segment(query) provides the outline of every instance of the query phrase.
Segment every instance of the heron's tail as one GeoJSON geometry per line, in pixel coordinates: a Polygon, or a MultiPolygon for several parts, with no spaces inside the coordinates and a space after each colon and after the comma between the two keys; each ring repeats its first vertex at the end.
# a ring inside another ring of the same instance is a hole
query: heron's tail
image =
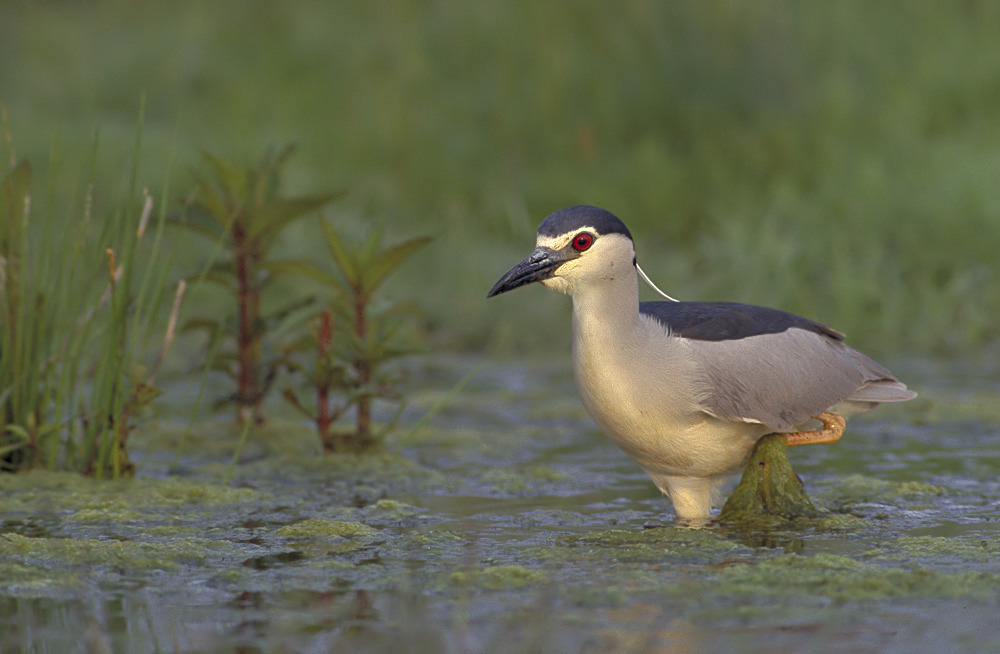
{"type": "Polygon", "coordinates": [[[910,400],[917,396],[917,393],[907,388],[905,384],[894,379],[884,379],[867,383],[858,389],[847,398],[848,401],[871,402],[900,402],[910,400]]]}

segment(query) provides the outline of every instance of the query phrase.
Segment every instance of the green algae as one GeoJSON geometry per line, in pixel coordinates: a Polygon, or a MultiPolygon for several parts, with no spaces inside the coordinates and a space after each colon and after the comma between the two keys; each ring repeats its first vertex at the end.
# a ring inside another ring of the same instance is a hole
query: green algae
{"type": "Polygon", "coordinates": [[[1000,587],[1000,575],[986,572],[973,572],[945,573],[917,567],[899,568],[885,567],[830,553],[821,553],[811,556],[788,554],[760,562],[736,564],[716,571],[711,579],[712,590],[730,596],[786,598],[817,598],[841,602],[867,600],[884,600],[902,598],[996,598],[1000,587]]]}
{"type": "Polygon", "coordinates": [[[196,539],[179,539],[156,543],[137,541],[27,537],[12,533],[0,534],[0,556],[44,567],[99,567],[110,568],[120,572],[134,573],[155,570],[169,571],[178,569],[182,564],[202,564],[215,551],[226,546],[215,541],[196,539]]]}
{"type": "Polygon", "coordinates": [[[559,537],[553,546],[531,548],[525,551],[525,556],[544,561],[568,563],[597,562],[609,564],[713,563],[723,557],[751,554],[753,550],[710,530],[693,530],[668,527],[632,530],[613,529],[559,537]]]}
{"type": "Polygon", "coordinates": [[[81,523],[104,524],[111,522],[124,523],[133,523],[143,521],[149,516],[142,512],[119,508],[119,507],[107,507],[81,509],[70,514],[67,519],[81,523]]]}
{"type": "Polygon", "coordinates": [[[546,582],[548,578],[543,573],[528,569],[519,565],[493,565],[479,568],[473,568],[451,573],[448,577],[449,583],[454,586],[473,587],[489,590],[520,589],[527,586],[546,582]]]}
{"type": "Polygon", "coordinates": [[[379,534],[376,530],[362,523],[318,518],[312,518],[279,528],[275,531],[275,535],[286,538],[299,539],[364,539],[373,538],[379,534]]]}
{"type": "Polygon", "coordinates": [[[819,521],[815,523],[816,530],[820,532],[833,532],[860,533],[872,528],[872,524],[870,520],[849,514],[841,513],[826,513],[819,521]]]}
{"type": "Polygon", "coordinates": [[[384,498],[375,503],[370,507],[375,511],[381,512],[383,515],[388,514],[393,516],[404,517],[411,517],[417,513],[417,509],[411,505],[400,501],[384,498]]]}
{"type": "MultiPolygon", "coordinates": [[[[379,450],[365,455],[347,454],[301,457],[282,455],[262,459],[239,466],[234,474],[234,482],[256,488],[262,480],[293,479],[300,483],[322,483],[330,487],[332,491],[339,491],[338,484],[349,486],[352,493],[360,480],[369,480],[371,487],[381,494],[412,488],[426,489],[431,488],[447,489],[453,482],[440,471],[429,468],[395,453],[379,450]]],[[[215,466],[210,470],[201,470],[220,479],[225,478],[226,466],[215,466]]],[[[370,503],[377,501],[383,497],[372,497],[370,503]]]]}
{"type": "Polygon", "coordinates": [[[903,482],[894,482],[862,475],[856,474],[836,479],[816,495],[824,505],[835,511],[846,511],[858,504],[886,504],[909,508],[930,505],[935,499],[949,493],[945,488],[929,484],[911,481],[903,482]]]}
{"type": "Polygon", "coordinates": [[[48,596],[80,592],[86,588],[86,582],[77,574],[69,571],[54,577],[50,570],[38,565],[33,565],[4,557],[0,564],[0,577],[4,593],[19,596],[48,596]]]}
{"type": "Polygon", "coordinates": [[[446,529],[435,529],[428,531],[412,531],[404,535],[400,540],[399,547],[404,550],[419,550],[423,556],[436,558],[448,553],[458,553],[457,547],[469,541],[469,535],[446,529]]]}
{"type": "MultiPolygon", "coordinates": [[[[381,536],[381,531],[359,522],[312,518],[281,527],[274,531],[275,536],[296,542],[295,556],[325,556],[333,554],[344,555],[367,551],[371,543],[381,536]]],[[[287,552],[280,555],[286,556],[287,552]]]]}
{"type": "Polygon", "coordinates": [[[966,563],[987,564],[1000,560],[1000,536],[993,534],[988,536],[977,534],[967,534],[953,537],[927,536],[907,536],[884,542],[877,548],[864,553],[863,557],[870,560],[911,562],[915,560],[948,561],[956,563],[966,563]]]}
{"type": "Polygon", "coordinates": [[[142,477],[118,480],[98,480],[67,472],[54,472],[35,470],[24,473],[0,475],[0,490],[4,495],[4,507],[6,511],[37,512],[39,508],[57,508],[61,511],[81,512],[81,518],[93,517],[93,512],[104,512],[111,521],[116,519],[127,520],[140,517],[142,511],[185,508],[218,507],[261,502],[262,497],[257,491],[172,477],[159,479],[142,477]]]}
{"type": "Polygon", "coordinates": [[[787,448],[781,434],[773,434],[764,437],[756,444],[738,485],[722,508],[719,519],[723,523],[753,523],[768,527],[777,526],[783,521],[817,517],[821,515],[806,494],[801,481],[794,473],[787,455],[787,448]]]}
{"type": "Polygon", "coordinates": [[[155,507],[208,507],[229,506],[260,501],[262,495],[257,491],[247,488],[236,488],[225,485],[196,482],[175,477],[168,477],[149,484],[150,480],[144,479],[137,480],[148,489],[150,496],[146,501],[155,507]]]}
{"type": "Polygon", "coordinates": [[[482,481],[488,485],[492,493],[507,494],[519,494],[526,493],[532,489],[531,483],[522,476],[514,471],[496,468],[485,471],[481,477],[482,481]]]}
{"type": "Polygon", "coordinates": [[[144,533],[149,536],[155,538],[169,539],[197,537],[205,532],[203,529],[197,526],[191,525],[171,524],[169,525],[144,525],[144,533]]]}
{"type": "Polygon", "coordinates": [[[423,511],[412,505],[401,501],[386,498],[382,498],[364,508],[362,513],[364,522],[372,526],[387,527],[420,524],[423,511]]]}

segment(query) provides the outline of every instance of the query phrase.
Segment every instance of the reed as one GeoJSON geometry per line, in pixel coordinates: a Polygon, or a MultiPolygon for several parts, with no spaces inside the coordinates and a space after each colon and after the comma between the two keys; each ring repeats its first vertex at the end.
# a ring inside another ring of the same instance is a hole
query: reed
{"type": "MultiPolygon", "coordinates": [[[[134,471],[127,452],[128,438],[146,408],[160,393],[155,384],[161,363],[172,343],[184,287],[182,283],[172,295],[162,249],[162,212],[154,217],[154,200],[147,191],[139,189],[137,168],[134,163],[119,201],[97,189],[92,175],[98,155],[99,134],[94,136],[90,159],[84,166],[84,192],[62,196],[59,184],[73,172],[64,167],[57,147],[42,182],[46,190],[38,201],[39,180],[30,161],[17,159],[11,137],[5,136],[7,165],[0,190],[0,305],[4,317],[0,326],[0,466],[9,471],[35,467],[71,469],[96,476],[126,477],[134,471]],[[169,312],[165,336],[158,338],[165,310],[169,312]],[[153,357],[151,370],[143,365],[153,357]]],[[[133,162],[137,161],[142,140],[141,129],[136,134],[133,162]]],[[[11,132],[4,121],[4,134],[11,132]]]]}

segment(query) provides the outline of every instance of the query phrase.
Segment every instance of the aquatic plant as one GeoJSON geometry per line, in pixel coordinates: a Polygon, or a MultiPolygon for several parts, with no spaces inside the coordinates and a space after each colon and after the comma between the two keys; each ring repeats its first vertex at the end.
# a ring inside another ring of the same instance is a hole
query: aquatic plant
{"type": "Polygon", "coordinates": [[[262,421],[260,406],[284,360],[279,348],[265,348],[262,343],[272,330],[304,301],[298,298],[266,313],[262,309],[262,294],[278,271],[265,265],[271,248],[286,228],[338,197],[340,191],[309,196],[286,197],[280,193],[281,172],[293,150],[288,146],[280,150],[269,150],[256,165],[240,166],[207,153],[202,154],[209,173],[196,175],[194,192],[171,222],[213,241],[219,250],[201,277],[219,284],[232,296],[236,313],[217,317],[206,313],[185,323],[184,330],[201,329],[210,333],[210,343],[222,338],[227,343],[207,363],[233,379],[235,390],[225,401],[236,403],[238,420],[262,421]]]}
{"type": "Polygon", "coordinates": [[[44,311],[45,297],[30,286],[25,268],[29,266],[27,228],[31,197],[31,167],[27,161],[13,162],[0,183],[0,303],[4,312],[0,324],[0,468],[17,469],[38,463],[42,452],[42,442],[57,428],[50,421],[46,408],[51,402],[55,384],[49,383],[44,364],[46,349],[41,341],[51,334],[50,315],[44,311]],[[30,328],[29,321],[35,321],[35,329],[30,328]]]}
{"type": "Polygon", "coordinates": [[[302,275],[321,283],[328,293],[330,306],[322,311],[313,323],[311,339],[300,340],[293,349],[300,351],[313,351],[316,355],[311,366],[299,364],[295,368],[306,377],[316,396],[315,408],[305,406],[294,389],[286,388],[283,395],[289,403],[314,421],[325,452],[369,450],[393,426],[404,405],[404,397],[398,392],[399,372],[385,366],[389,361],[414,352],[414,347],[399,344],[397,333],[400,322],[396,317],[416,311],[412,303],[396,302],[374,309],[373,296],[391,274],[397,270],[411,255],[430,241],[430,237],[417,237],[383,248],[381,230],[373,230],[363,243],[347,245],[330,222],[322,221],[321,226],[333,269],[327,269],[305,261],[279,261],[266,264],[270,270],[302,275]],[[372,433],[371,408],[375,399],[391,400],[398,404],[397,416],[378,434],[372,433]],[[353,407],[355,414],[354,432],[340,434],[332,428],[335,421],[353,407]],[[333,392],[337,392],[337,399],[330,398],[333,392]]]}
{"type": "MultiPolygon", "coordinates": [[[[33,194],[33,168],[27,160],[17,161],[4,117],[3,124],[10,164],[0,183],[0,409],[0,468],[12,471],[30,467],[67,468],[98,476],[124,476],[132,472],[125,445],[137,415],[160,393],[155,386],[157,372],[171,342],[184,286],[179,286],[163,344],[151,372],[141,367],[168,293],[167,268],[158,263],[163,220],[155,220],[153,241],[139,254],[140,244],[153,216],[153,198],[146,192],[138,193],[137,168],[133,163],[126,199],[105,209],[93,183],[98,140],[95,136],[87,189],[80,204],[65,206],[55,187],[63,174],[55,151],[48,174],[48,193],[33,194]]],[[[134,162],[138,158],[142,130],[137,135],[134,162]]]]}
{"type": "MultiPolygon", "coordinates": [[[[127,453],[127,440],[135,425],[134,421],[162,392],[155,385],[161,365],[174,340],[180,305],[186,289],[186,281],[178,283],[159,354],[149,372],[141,363],[144,347],[156,322],[160,307],[165,301],[167,267],[148,266],[138,290],[133,290],[137,246],[145,233],[153,206],[153,199],[146,193],[134,239],[128,230],[118,249],[106,248],[108,284],[96,307],[96,311],[105,313],[101,322],[102,331],[96,356],[89,403],[81,407],[79,421],[82,428],[82,445],[79,458],[81,472],[98,476],[130,476],[135,471],[127,453]],[[151,273],[161,278],[153,283],[151,273]]],[[[89,312],[84,319],[92,318],[89,312]]]]}

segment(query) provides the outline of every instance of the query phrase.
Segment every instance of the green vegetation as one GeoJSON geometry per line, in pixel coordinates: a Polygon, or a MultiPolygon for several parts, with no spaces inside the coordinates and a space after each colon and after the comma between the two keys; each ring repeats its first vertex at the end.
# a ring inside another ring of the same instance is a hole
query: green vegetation
{"type": "MultiPolygon", "coordinates": [[[[171,344],[184,285],[179,285],[159,352],[151,369],[143,367],[153,346],[154,333],[160,329],[169,293],[164,266],[151,263],[168,257],[161,251],[163,220],[152,222],[153,200],[146,192],[139,193],[134,167],[121,200],[107,199],[88,174],[85,192],[66,202],[55,192],[64,172],[55,152],[48,172],[48,189],[41,192],[29,160],[17,158],[7,129],[4,155],[10,166],[3,173],[0,200],[0,311],[0,468],[11,471],[27,467],[66,468],[101,477],[130,475],[133,468],[127,453],[127,442],[138,418],[159,392],[155,384],[164,357],[171,344]],[[151,230],[152,243],[142,239],[151,230]]],[[[134,139],[138,150],[142,135],[134,139]]]]}
{"type": "MultiPolygon", "coordinates": [[[[271,271],[298,274],[319,282],[331,298],[332,307],[322,311],[313,330],[312,338],[299,342],[298,350],[315,348],[317,355],[313,369],[297,366],[307,377],[316,394],[316,406],[313,412],[303,405],[293,387],[285,390],[285,399],[315,422],[325,451],[368,451],[380,439],[371,431],[371,402],[377,398],[395,401],[403,408],[403,398],[398,391],[398,371],[388,370],[384,364],[391,360],[414,352],[413,348],[397,346],[398,315],[407,312],[414,315],[416,308],[413,302],[397,302],[383,306],[377,314],[371,311],[375,292],[406,259],[430,241],[429,237],[417,237],[386,248],[381,247],[382,233],[374,229],[364,243],[345,244],[335,228],[327,221],[321,224],[330,259],[336,269],[331,272],[308,261],[275,261],[267,266],[271,271]],[[354,433],[334,433],[330,427],[352,406],[356,412],[354,433]],[[338,391],[342,397],[339,406],[331,407],[330,391],[338,391]]],[[[395,418],[385,429],[390,429],[395,423],[395,418]]]]}
{"type": "Polygon", "coordinates": [[[754,524],[772,526],[800,518],[814,518],[820,515],[806,494],[802,482],[796,475],[791,467],[783,434],[772,434],[763,438],[756,444],[738,485],[722,508],[719,518],[722,523],[754,524]]]}
{"type": "Polygon", "coordinates": [[[0,467],[22,474],[0,474],[0,650],[201,651],[795,651],[835,642],[844,650],[996,650],[998,594],[996,391],[980,368],[962,369],[949,355],[976,356],[1000,344],[1000,278],[1000,5],[985,2],[675,3],[629,0],[619,3],[510,0],[354,3],[34,1],[0,3],[0,467]],[[901,409],[923,422],[858,420],[844,446],[792,455],[823,516],[752,534],[733,526],[697,531],[653,527],[670,504],[583,417],[567,372],[568,302],[537,289],[493,304],[483,298],[495,278],[530,249],[537,224],[550,211],[581,202],[605,206],[630,224],[644,268],[660,286],[683,299],[736,300],[771,305],[829,323],[875,357],[947,354],[931,372],[907,360],[920,399],[901,409]],[[388,452],[315,456],[319,449],[348,450],[379,441],[406,391],[410,406],[448,407],[432,430],[419,423],[388,452]],[[201,421],[200,401],[218,388],[249,419],[267,411],[268,424],[201,421]],[[411,344],[432,349],[419,391],[398,383],[395,354],[411,344]],[[243,211],[304,199],[310,204],[259,223],[243,211]],[[208,229],[209,239],[167,226],[167,216],[182,215],[208,229]],[[501,354],[470,384],[468,352],[501,354]],[[269,235],[253,243],[231,229],[250,219],[269,235]],[[173,331],[177,322],[207,327],[208,343],[173,331]],[[310,418],[305,424],[272,392],[278,389],[310,418]],[[329,205],[312,189],[349,189],[329,205]],[[295,141],[296,157],[260,152],[295,141]],[[226,367],[231,378],[202,369],[206,358],[226,367]],[[546,379],[523,393],[525,375],[546,379]]]}
{"type": "Polygon", "coordinates": [[[185,329],[206,329],[210,335],[210,365],[233,379],[236,389],[230,399],[237,405],[239,421],[262,421],[261,405],[284,360],[275,346],[265,347],[264,339],[303,302],[297,297],[264,314],[262,310],[262,293],[273,281],[273,268],[267,268],[268,253],[282,233],[296,221],[312,214],[338,196],[334,193],[300,197],[284,197],[279,193],[280,173],[292,149],[286,148],[278,152],[269,151],[257,166],[239,166],[205,153],[204,158],[212,172],[212,177],[196,176],[196,191],[186,204],[176,224],[205,237],[222,249],[224,254],[205,271],[207,279],[224,286],[235,306],[235,316],[209,317],[207,313],[186,323],[185,329]],[[220,350],[213,346],[223,338],[231,346],[220,350]]]}
{"type": "MultiPolygon", "coordinates": [[[[149,92],[143,165],[161,165],[173,144],[181,161],[193,161],[200,146],[246,162],[270,144],[297,140],[300,152],[285,178],[291,191],[343,184],[352,191],[334,210],[346,238],[365,233],[372,219],[400,240],[419,233],[441,235],[420,271],[392,281],[392,290],[420,299],[437,340],[450,346],[507,352],[567,342],[566,318],[557,298],[484,305],[482,296],[496,277],[529,248],[537,222],[551,211],[580,201],[608,207],[630,224],[644,268],[662,288],[683,299],[728,299],[772,305],[816,318],[848,333],[850,342],[876,355],[905,351],[964,352],[997,341],[1000,300],[994,245],[1000,241],[1000,92],[995,82],[1000,74],[1000,7],[990,3],[700,3],[600,3],[464,2],[330,5],[217,2],[131,3],[103,0],[81,4],[5,3],[0,8],[0,91],[27,158],[40,161],[57,129],[67,151],[85,149],[94,122],[102,126],[102,148],[128,150],[136,97],[149,92]]],[[[322,243],[291,230],[300,255],[324,256],[322,243]]],[[[119,180],[119,172],[103,168],[102,179],[119,180]]]]}
{"type": "MultiPolygon", "coordinates": [[[[6,470],[68,468],[96,476],[127,477],[135,471],[127,452],[128,438],[144,412],[161,393],[155,384],[167,351],[173,343],[186,282],[181,281],[167,314],[173,255],[162,247],[166,210],[153,217],[153,200],[144,190],[140,212],[133,213],[130,202],[94,207],[102,192],[90,181],[80,209],[62,207],[56,193],[49,193],[50,206],[34,204],[32,169],[27,160],[16,161],[12,141],[6,142],[12,163],[0,180],[0,310],[0,467],[6,470]],[[154,334],[165,322],[165,336],[150,370],[144,367],[154,334]],[[140,250],[145,233],[152,232],[152,244],[140,250]]],[[[388,360],[413,351],[397,346],[398,335],[389,317],[403,305],[391,305],[372,312],[372,294],[427,238],[416,238],[383,249],[379,232],[355,251],[345,247],[330,224],[323,231],[343,281],[303,259],[268,260],[267,254],[284,229],[328,203],[335,195],[287,197],[279,193],[279,172],[291,150],[268,154],[258,166],[240,167],[205,154],[213,178],[199,177],[175,223],[210,239],[226,257],[211,257],[201,277],[219,283],[233,299],[235,316],[205,314],[187,321],[186,328],[206,328],[210,333],[207,365],[230,374],[237,388],[233,396],[247,425],[233,459],[241,453],[249,425],[261,421],[260,405],[280,367],[302,369],[292,360],[293,349],[274,345],[276,327],[295,321],[288,316],[313,302],[306,293],[286,294],[285,304],[272,311],[262,310],[262,291],[278,276],[289,273],[306,274],[326,283],[332,309],[323,310],[319,364],[311,380],[320,390],[320,426],[325,450],[369,451],[395,423],[395,418],[376,434],[372,428],[371,403],[376,398],[389,398],[403,406],[398,374],[384,365],[388,360]],[[356,406],[356,432],[338,440],[328,433],[344,408],[356,406]],[[327,405],[331,391],[343,395],[342,408],[331,417],[327,405]],[[332,314],[352,328],[332,333],[332,314]]],[[[138,172],[133,168],[126,196],[136,196],[138,172]]],[[[61,180],[55,168],[49,170],[50,185],[61,180]]]]}

